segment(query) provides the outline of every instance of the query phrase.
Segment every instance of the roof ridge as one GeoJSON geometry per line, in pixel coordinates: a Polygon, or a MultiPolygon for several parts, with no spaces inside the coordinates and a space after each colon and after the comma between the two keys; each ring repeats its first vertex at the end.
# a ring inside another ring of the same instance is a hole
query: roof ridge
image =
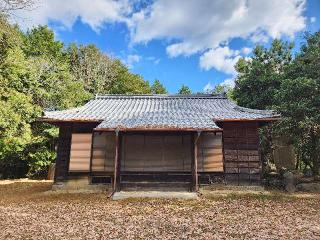
{"type": "Polygon", "coordinates": [[[106,94],[104,95],[97,95],[96,94],[95,99],[115,98],[217,98],[215,99],[224,98],[222,99],[228,98],[223,94],[106,94]]]}

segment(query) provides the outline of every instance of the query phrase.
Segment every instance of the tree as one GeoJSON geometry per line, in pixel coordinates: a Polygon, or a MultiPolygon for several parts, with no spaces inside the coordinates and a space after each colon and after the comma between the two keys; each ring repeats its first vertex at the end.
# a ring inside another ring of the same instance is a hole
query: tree
{"type": "Polygon", "coordinates": [[[284,77],[284,70],[292,62],[292,52],[293,44],[283,42],[279,40],[274,40],[269,50],[261,46],[257,46],[253,52],[253,56],[249,59],[241,58],[236,65],[236,69],[238,73],[238,76],[236,80],[233,95],[238,104],[244,107],[260,109],[269,109],[276,104],[275,94],[279,88],[284,77]]]}
{"type": "Polygon", "coordinates": [[[116,74],[115,79],[111,82],[110,87],[108,90],[109,95],[110,94],[146,94],[151,93],[151,91],[149,83],[143,79],[140,75],[136,74],[130,73],[128,68],[119,60],[115,60],[113,66],[113,70],[116,74]]]}
{"type": "Polygon", "coordinates": [[[285,79],[282,83],[280,88],[276,95],[278,102],[276,109],[282,116],[282,120],[279,124],[279,130],[283,133],[289,134],[295,143],[297,150],[299,159],[303,161],[306,165],[311,167],[314,175],[319,175],[319,167],[320,157],[319,153],[320,149],[320,75],[319,71],[320,63],[320,32],[316,32],[313,36],[309,34],[305,35],[306,43],[302,45],[301,50],[292,63],[286,70],[285,79]]]}
{"type": "Polygon", "coordinates": [[[225,93],[229,99],[233,99],[233,88],[229,85],[219,84],[214,87],[214,89],[210,92],[213,94],[220,94],[225,93]]]}
{"type": "Polygon", "coordinates": [[[178,92],[178,94],[191,94],[192,93],[191,89],[187,86],[186,85],[182,85],[178,92]]]}
{"type": "Polygon", "coordinates": [[[0,15],[0,177],[9,177],[38,176],[45,173],[49,165],[55,160],[55,153],[52,143],[58,134],[57,128],[35,121],[40,117],[44,110],[51,109],[64,109],[81,105],[90,99],[95,94],[103,94],[108,93],[125,94],[134,93],[138,94],[151,93],[150,84],[139,75],[131,73],[123,63],[104,54],[95,45],[79,46],[72,44],[67,50],[61,41],[57,41],[52,30],[45,26],[39,26],[24,33],[16,26],[9,23],[4,15],[0,15]]]}
{"type": "Polygon", "coordinates": [[[110,87],[112,82],[116,81],[117,76],[115,64],[116,64],[114,60],[109,57],[101,52],[95,45],[88,45],[86,46],[82,45],[78,46],[72,43],[67,50],[70,66],[71,73],[77,81],[81,81],[84,85],[86,90],[94,95],[99,94],[103,94],[108,93],[110,87]]]}
{"type": "Polygon", "coordinates": [[[43,108],[50,109],[63,109],[73,107],[82,104],[92,96],[86,90],[83,83],[76,80],[77,78],[71,72],[66,52],[65,54],[63,43],[55,39],[53,31],[46,26],[38,26],[25,34],[22,48],[31,65],[35,69],[33,78],[38,82],[38,91],[34,91],[33,98],[35,103],[43,108]]]}
{"type": "MultiPolygon", "coordinates": [[[[279,40],[274,40],[269,49],[257,45],[253,52],[253,56],[249,59],[242,58],[237,62],[236,67],[238,74],[235,83],[235,87],[233,91],[232,96],[239,106],[258,109],[273,109],[277,103],[276,94],[279,90],[284,77],[286,67],[289,66],[292,60],[292,56],[291,51],[293,47],[292,44],[283,42],[279,40]]],[[[271,125],[262,127],[260,137],[262,149],[261,150],[263,161],[267,164],[273,161],[272,154],[272,136],[275,129],[271,125]]]]}
{"type": "MultiPolygon", "coordinates": [[[[251,60],[240,59],[236,68],[239,72],[234,93],[235,98],[240,105],[247,107],[263,109],[274,109],[281,114],[281,120],[275,125],[264,128],[264,134],[271,131],[275,134],[288,136],[294,145],[299,160],[303,163],[301,166],[311,167],[314,175],[319,174],[320,128],[320,74],[318,69],[320,68],[320,31],[312,35],[310,34],[305,35],[306,43],[302,45],[300,52],[293,60],[291,52],[292,44],[285,43],[275,40],[269,50],[259,46],[254,50],[254,55],[251,60]]],[[[266,149],[270,147],[270,135],[262,141],[262,145],[266,147],[261,151],[266,155],[266,149]],[[264,143],[269,142],[269,145],[264,143]]]]}
{"type": "Polygon", "coordinates": [[[151,88],[151,93],[156,94],[166,94],[167,92],[166,88],[162,85],[160,81],[156,79],[152,85],[151,88]]]}
{"type": "Polygon", "coordinates": [[[320,86],[319,79],[314,79],[303,77],[298,77],[300,78],[285,79],[281,85],[277,95],[280,104],[275,107],[282,116],[282,120],[279,124],[278,128],[281,133],[289,134],[293,140],[297,147],[304,148],[299,151],[302,155],[304,159],[302,160],[309,166],[311,166],[315,175],[319,175],[319,163],[320,159],[319,155],[320,147],[320,86]]]}
{"type": "Polygon", "coordinates": [[[65,61],[65,54],[63,50],[64,46],[62,42],[55,40],[54,32],[46,26],[39,26],[29,30],[28,30],[24,37],[24,43],[22,47],[26,55],[30,57],[42,57],[46,56],[48,58],[52,60],[65,61]]]}
{"type": "Polygon", "coordinates": [[[20,176],[19,166],[27,164],[16,164],[21,162],[20,157],[27,144],[32,140],[32,133],[30,123],[40,116],[41,110],[38,106],[33,103],[32,96],[33,92],[37,91],[37,82],[32,78],[34,71],[20,47],[22,43],[21,34],[16,28],[9,25],[5,19],[1,19],[1,23],[9,28],[0,33],[0,50],[1,54],[0,59],[0,169],[5,176],[12,176],[12,169],[16,170],[16,176],[20,176]]]}

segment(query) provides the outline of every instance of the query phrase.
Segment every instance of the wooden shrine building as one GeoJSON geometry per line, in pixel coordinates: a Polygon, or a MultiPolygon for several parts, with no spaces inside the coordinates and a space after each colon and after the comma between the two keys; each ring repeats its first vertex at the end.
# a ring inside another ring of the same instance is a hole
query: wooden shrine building
{"type": "Polygon", "coordinates": [[[196,95],[112,95],[98,96],[81,107],[66,110],[46,112],[41,120],[58,126],[60,130],[55,172],[55,183],[63,183],[81,177],[88,178],[88,184],[96,184],[103,183],[117,191],[121,189],[140,188],[147,188],[151,186],[162,187],[179,187],[193,191],[197,191],[199,184],[213,182],[218,176],[228,182],[240,184],[259,184],[261,179],[262,165],[260,158],[258,129],[261,124],[276,120],[278,116],[271,111],[249,109],[237,106],[223,95],[196,95]]]}

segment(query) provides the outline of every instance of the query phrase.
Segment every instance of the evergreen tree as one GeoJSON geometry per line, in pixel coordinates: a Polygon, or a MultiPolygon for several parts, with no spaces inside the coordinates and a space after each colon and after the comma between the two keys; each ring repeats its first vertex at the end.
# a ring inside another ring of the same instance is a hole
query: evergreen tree
{"type": "Polygon", "coordinates": [[[191,89],[187,86],[186,85],[182,85],[178,92],[178,94],[191,94],[192,93],[191,89]]]}
{"type": "Polygon", "coordinates": [[[253,52],[253,56],[249,59],[240,59],[236,65],[236,69],[238,72],[238,76],[236,80],[233,95],[238,104],[244,107],[260,109],[269,109],[276,103],[275,94],[279,88],[284,77],[284,70],[292,62],[292,55],[291,51],[294,45],[287,43],[285,43],[279,40],[274,40],[270,48],[268,49],[261,46],[256,47],[253,52]]]}
{"type": "Polygon", "coordinates": [[[156,79],[152,85],[151,88],[151,93],[156,94],[166,94],[167,92],[166,88],[162,85],[160,81],[156,79]]]}

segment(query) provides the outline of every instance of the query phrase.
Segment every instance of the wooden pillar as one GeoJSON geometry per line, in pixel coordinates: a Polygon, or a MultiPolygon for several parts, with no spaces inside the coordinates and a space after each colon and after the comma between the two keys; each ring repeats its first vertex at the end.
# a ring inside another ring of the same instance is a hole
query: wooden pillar
{"type": "Polygon", "coordinates": [[[114,174],[113,185],[113,189],[114,191],[118,191],[119,189],[119,179],[120,169],[119,152],[119,147],[120,143],[119,138],[119,130],[116,130],[115,133],[115,151],[114,168],[114,174]]]}
{"type": "Polygon", "coordinates": [[[198,182],[197,164],[198,154],[198,148],[197,143],[201,133],[200,131],[196,133],[198,134],[193,134],[193,158],[191,164],[192,182],[191,187],[191,191],[198,191],[199,187],[198,182]]]}

